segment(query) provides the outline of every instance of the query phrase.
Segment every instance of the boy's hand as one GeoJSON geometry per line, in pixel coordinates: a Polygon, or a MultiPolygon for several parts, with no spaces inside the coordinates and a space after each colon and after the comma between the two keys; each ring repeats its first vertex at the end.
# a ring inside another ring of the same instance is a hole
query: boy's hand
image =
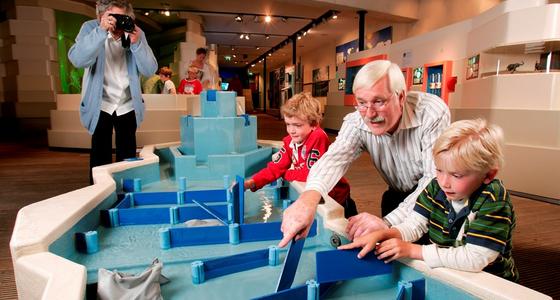
{"type": "Polygon", "coordinates": [[[350,240],[354,240],[354,239],[371,232],[388,228],[387,224],[380,218],[374,215],[364,212],[352,217],[348,218],[348,224],[346,228],[346,232],[350,240]]]}
{"type": "Polygon", "coordinates": [[[252,191],[255,187],[255,183],[253,179],[248,179],[244,181],[244,190],[251,189],[252,191]]]}
{"type": "Polygon", "coordinates": [[[358,254],[358,258],[362,258],[370,252],[375,248],[377,243],[383,239],[383,231],[375,231],[365,235],[363,235],[353,240],[353,242],[345,245],[340,246],[336,249],[342,250],[353,249],[358,247],[362,247],[362,250],[358,254]]]}
{"type": "Polygon", "coordinates": [[[397,238],[393,238],[382,242],[377,247],[375,253],[378,259],[383,260],[387,263],[399,258],[406,257],[416,259],[423,259],[422,254],[422,249],[421,245],[414,244],[397,238]]]}

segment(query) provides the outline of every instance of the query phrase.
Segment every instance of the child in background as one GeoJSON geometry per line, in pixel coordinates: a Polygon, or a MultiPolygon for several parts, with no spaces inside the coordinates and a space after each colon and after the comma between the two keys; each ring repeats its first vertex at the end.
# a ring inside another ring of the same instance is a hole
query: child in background
{"type": "MultiPolygon", "coordinates": [[[[327,150],[330,143],[327,135],[319,125],[322,118],[319,101],[306,93],[299,93],[288,100],[281,108],[288,135],[283,140],[283,147],[273,155],[272,162],[268,163],[267,167],[255,174],[252,178],[245,181],[244,187],[254,192],[259,189],[281,177],[288,181],[306,181],[310,169],[313,165],[327,150]]],[[[349,217],[357,214],[356,205],[350,197],[350,187],[348,182],[345,178],[341,179],[328,195],[345,208],[345,217],[349,217]]]]}
{"type": "Polygon", "coordinates": [[[170,68],[166,67],[162,67],[159,71],[159,75],[160,79],[164,84],[163,91],[162,89],[162,94],[176,94],[176,89],[174,83],[169,79],[172,75],[172,71],[170,68]]]}
{"type": "Polygon", "coordinates": [[[194,66],[190,66],[188,69],[187,74],[187,78],[181,80],[179,87],[179,93],[182,94],[198,95],[201,93],[202,89],[202,85],[200,81],[197,76],[198,76],[198,70],[199,69],[194,66]]]}
{"type": "Polygon", "coordinates": [[[517,281],[519,276],[512,255],[512,236],[515,225],[515,214],[507,191],[502,182],[495,177],[503,162],[503,133],[499,127],[486,124],[485,120],[464,120],[453,123],[436,141],[432,149],[436,170],[436,177],[418,197],[413,213],[402,223],[389,229],[377,231],[355,239],[352,243],[338,247],[340,249],[363,248],[358,255],[360,259],[373,249],[380,260],[384,258],[387,262],[403,257],[424,260],[430,268],[444,267],[473,272],[485,271],[512,281],[517,281]],[[419,245],[410,243],[419,239],[427,231],[432,245],[419,245]]]}

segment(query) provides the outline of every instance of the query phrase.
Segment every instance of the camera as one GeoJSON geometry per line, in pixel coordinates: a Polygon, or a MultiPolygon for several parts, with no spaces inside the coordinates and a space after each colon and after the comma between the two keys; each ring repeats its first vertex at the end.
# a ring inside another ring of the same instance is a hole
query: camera
{"type": "Polygon", "coordinates": [[[130,16],[121,14],[110,14],[110,16],[114,17],[116,20],[115,28],[118,29],[122,30],[129,33],[133,32],[135,28],[135,24],[133,19],[130,16]]]}

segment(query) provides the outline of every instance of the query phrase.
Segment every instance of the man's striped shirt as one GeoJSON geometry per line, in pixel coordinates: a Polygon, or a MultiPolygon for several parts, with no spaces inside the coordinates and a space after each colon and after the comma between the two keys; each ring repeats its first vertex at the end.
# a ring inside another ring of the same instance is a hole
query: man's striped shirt
{"type": "Polygon", "coordinates": [[[397,130],[392,134],[374,135],[367,126],[358,111],[351,113],[346,116],[335,142],[330,146],[328,150],[315,164],[312,168],[307,179],[306,190],[314,190],[320,192],[324,197],[329,192],[346,172],[352,163],[364,151],[369,152],[373,164],[388,185],[399,191],[409,191],[417,185],[416,190],[411,194],[392,212],[385,217],[393,225],[401,223],[412,210],[417,197],[435,175],[435,168],[432,156],[432,146],[443,130],[450,125],[450,114],[448,108],[441,98],[431,94],[416,92],[409,92],[403,107],[403,113],[397,130]]]}

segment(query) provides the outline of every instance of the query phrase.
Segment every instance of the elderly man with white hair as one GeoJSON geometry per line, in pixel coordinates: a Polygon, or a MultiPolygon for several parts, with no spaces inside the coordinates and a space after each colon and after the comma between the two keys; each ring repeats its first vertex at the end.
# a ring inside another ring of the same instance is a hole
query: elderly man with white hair
{"type": "Polygon", "coordinates": [[[312,224],[317,206],[322,196],[326,196],[339,179],[343,176],[353,162],[364,151],[369,152],[373,164],[388,185],[388,189],[382,196],[382,218],[366,213],[362,213],[350,218],[346,230],[350,240],[372,231],[400,224],[412,210],[417,197],[435,175],[435,168],[432,156],[432,146],[442,131],[450,125],[450,112],[443,100],[437,96],[421,92],[407,92],[404,77],[399,66],[387,60],[377,60],[367,64],[357,73],[353,85],[356,111],[346,116],[336,139],[325,154],[315,163],[308,176],[305,190],[295,202],[284,212],[281,230],[285,236],[278,245],[283,248],[291,240],[306,237],[312,224]]]}

